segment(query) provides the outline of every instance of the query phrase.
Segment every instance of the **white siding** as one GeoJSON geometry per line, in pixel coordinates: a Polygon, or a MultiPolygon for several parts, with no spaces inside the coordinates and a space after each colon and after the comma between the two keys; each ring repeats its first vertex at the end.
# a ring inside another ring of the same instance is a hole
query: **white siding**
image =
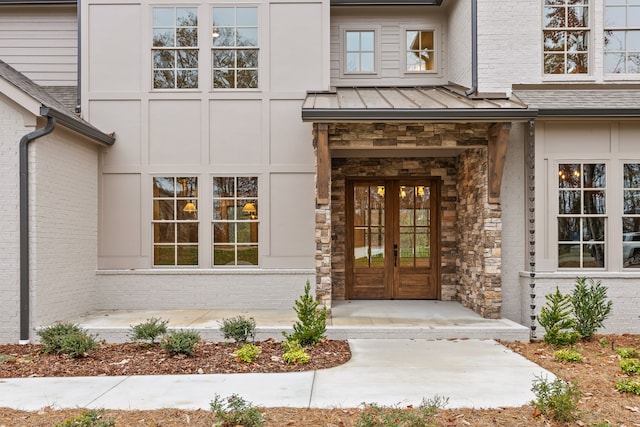
{"type": "Polygon", "coordinates": [[[342,86],[372,85],[379,86],[402,85],[438,85],[447,83],[447,53],[448,49],[446,12],[442,8],[434,7],[414,8],[416,7],[374,8],[352,7],[348,8],[333,8],[331,19],[331,86],[342,86]],[[343,50],[341,33],[347,28],[354,25],[361,29],[378,27],[381,33],[380,38],[381,43],[376,52],[380,56],[379,60],[380,70],[377,77],[343,76],[341,72],[343,50]],[[404,29],[423,29],[436,31],[436,54],[437,68],[435,73],[407,74],[403,72],[404,29]]]}
{"type": "Polygon", "coordinates": [[[448,14],[448,26],[449,30],[448,35],[448,70],[449,81],[465,87],[471,87],[472,79],[472,53],[471,49],[472,41],[472,27],[471,22],[472,14],[471,1],[467,0],[454,0],[451,4],[448,14]]]}
{"type": "Polygon", "coordinates": [[[0,9],[0,59],[9,64],[37,83],[44,86],[77,86],[77,22],[75,6],[59,6],[53,7],[37,6],[25,7],[3,6],[0,9]]]}

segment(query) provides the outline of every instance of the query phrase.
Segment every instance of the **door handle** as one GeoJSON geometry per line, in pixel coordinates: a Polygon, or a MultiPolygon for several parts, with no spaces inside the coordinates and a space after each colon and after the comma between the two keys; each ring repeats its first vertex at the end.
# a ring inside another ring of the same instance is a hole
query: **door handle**
{"type": "Polygon", "coordinates": [[[396,245],[395,243],[393,247],[394,263],[394,267],[397,267],[398,248],[398,247],[397,243],[396,245]]]}

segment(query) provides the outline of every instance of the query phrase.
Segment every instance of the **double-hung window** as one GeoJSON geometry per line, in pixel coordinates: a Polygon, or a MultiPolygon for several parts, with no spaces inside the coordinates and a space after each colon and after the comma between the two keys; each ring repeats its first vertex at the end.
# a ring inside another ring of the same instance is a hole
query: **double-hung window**
{"type": "Polygon", "coordinates": [[[558,168],[558,214],[557,218],[558,232],[558,268],[605,268],[606,238],[605,234],[607,217],[606,202],[606,165],[602,163],[559,163],[558,168]]]}
{"type": "Polygon", "coordinates": [[[543,52],[544,74],[552,75],[565,74],[589,74],[589,39],[590,35],[589,18],[589,0],[544,0],[543,23],[543,52]]]}
{"type": "Polygon", "coordinates": [[[347,30],[345,33],[345,73],[366,73],[371,74],[376,72],[375,61],[375,31],[371,30],[347,30]]]}
{"type": "Polygon", "coordinates": [[[610,74],[633,73],[640,73],[640,0],[605,0],[604,38],[604,72],[610,74]]]}
{"type": "Polygon", "coordinates": [[[171,88],[175,89],[198,88],[198,23],[197,8],[189,7],[153,7],[153,46],[152,50],[153,88],[171,88]]]}
{"type": "Polygon", "coordinates": [[[430,72],[435,71],[436,64],[435,51],[435,31],[429,30],[406,30],[405,37],[405,72],[430,72]]]}
{"type": "Polygon", "coordinates": [[[213,207],[212,218],[213,240],[213,266],[258,266],[258,227],[259,223],[258,196],[258,177],[213,177],[213,207]]]}
{"type": "Polygon", "coordinates": [[[198,182],[197,177],[185,177],[166,176],[153,178],[153,266],[198,266],[198,222],[197,204],[198,182]]]}
{"type": "Polygon", "coordinates": [[[258,88],[258,64],[259,56],[258,33],[258,9],[254,7],[213,7],[212,46],[213,88],[258,88]]]}
{"type": "Polygon", "coordinates": [[[640,163],[625,163],[623,166],[623,199],[622,232],[623,268],[640,268],[640,163]]]}

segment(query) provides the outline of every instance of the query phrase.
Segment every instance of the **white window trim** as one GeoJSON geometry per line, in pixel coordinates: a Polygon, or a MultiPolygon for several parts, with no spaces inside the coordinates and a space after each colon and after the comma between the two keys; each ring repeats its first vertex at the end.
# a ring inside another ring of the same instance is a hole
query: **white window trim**
{"type": "Polygon", "coordinates": [[[349,79],[358,78],[381,78],[381,25],[375,25],[348,24],[350,25],[340,25],[339,27],[340,41],[340,63],[339,67],[340,71],[340,78],[345,78],[349,79]],[[347,72],[346,69],[347,61],[346,57],[347,53],[346,46],[346,33],[349,31],[374,31],[374,72],[347,72]]]}
{"type": "Polygon", "coordinates": [[[407,77],[419,75],[427,75],[434,76],[440,74],[440,69],[441,59],[443,52],[440,42],[440,37],[441,31],[440,26],[436,26],[432,25],[424,26],[417,24],[415,25],[404,25],[400,26],[400,45],[402,49],[400,53],[401,57],[401,66],[400,70],[401,74],[407,77]],[[407,31],[432,31],[434,34],[434,53],[435,57],[434,62],[434,70],[414,71],[407,71],[407,62],[406,58],[407,46],[407,39],[406,35],[407,31]]]}
{"type": "MultiPolygon", "coordinates": [[[[602,34],[602,39],[603,47],[602,45],[603,74],[607,80],[636,80],[640,77],[640,73],[609,73],[604,70],[604,66],[605,56],[606,52],[604,44],[604,33],[609,30],[614,31],[640,31],[640,27],[633,27],[627,26],[621,27],[607,26],[606,22],[604,21],[606,17],[606,9],[607,5],[605,4],[603,7],[602,17],[603,21],[602,34]]],[[[630,4],[626,4],[625,6],[628,11],[629,5],[630,4]]],[[[616,7],[622,7],[621,5],[616,7]]],[[[626,49],[625,52],[629,52],[626,49]]]]}

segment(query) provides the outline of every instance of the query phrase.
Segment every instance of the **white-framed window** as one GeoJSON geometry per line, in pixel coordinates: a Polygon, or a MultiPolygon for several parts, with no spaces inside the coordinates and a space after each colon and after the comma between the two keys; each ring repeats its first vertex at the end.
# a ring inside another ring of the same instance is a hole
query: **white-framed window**
{"type": "Polygon", "coordinates": [[[543,70],[546,75],[581,74],[589,74],[590,35],[589,0],[543,0],[543,70]]]}
{"type": "Polygon", "coordinates": [[[223,88],[250,89],[258,88],[259,55],[258,26],[258,7],[236,6],[238,7],[213,7],[212,49],[213,89],[223,88]]]}
{"type": "Polygon", "coordinates": [[[558,197],[557,228],[557,252],[559,269],[604,269],[606,265],[606,254],[608,249],[606,232],[608,215],[607,210],[607,164],[598,162],[559,162],[558,167],[557,191],[558,197]]]}
{"type": "Polygon", "coordinates": [[[344,47],[345,51],[344,70],[344,74],[376,74],[376,30],[365,30],[349,29],[344,31],[344,47]]]}
{"type": "Polygon", "coordinates": [[[640,73],[640,0],[605,0],[604,39],[604,72],[610,74],[640,73]]]}
{"type": "Polygon", "coordinates": [[[198,266],[198,231],[199,227],[198,212],[198,178],[191,176],[158,176],[153,178],[153,215],[152,219],[153,235],[153,266],[198,266]]]}
{"type": "Polygon", "coordinates": [[[196,7],[152,7],[152,55],[153,89],[189,89],[198,87],[198,12],[196,7]]]}
{"type": "Polygon", "coordinates": [[[640,268],[640,163],[634,162],[625,162],[623,165],[623,201],[622,224],[622,240],[623,268],[628,268],[635,269],[640,268]]]}
{"type": "Polygon", "coordinates": [[[404,59],[404,64],[405,72],[409,73],[432,72],[436,72],[437,59],[436,54],[436,31],[425,29],[404,29],[404,37],[405,41],[404,48],[405,52],[404,59]]]}
{"type": "Polygon", "coordinates": [[[213,205],[212,216],[212,228],[213,240],[212,263],[213,267],[244,266],[258,266],[259,261],[258,244],[259,209],[258,200],[258,176],[220,176],[213,177],[212,196],[213,205]]]}

